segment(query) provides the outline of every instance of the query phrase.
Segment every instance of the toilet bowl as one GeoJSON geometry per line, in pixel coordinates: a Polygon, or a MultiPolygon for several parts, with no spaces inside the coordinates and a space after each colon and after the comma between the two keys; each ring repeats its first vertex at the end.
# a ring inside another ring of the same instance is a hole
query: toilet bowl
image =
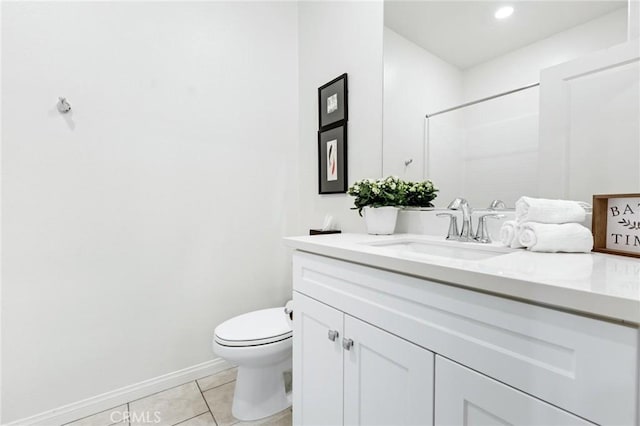
{"type": "Polygon", "coordinates": [[[230,362],[238,365],[238,372],[232,406],[232,415],[241,421],[251,421],[272,415],[291,406],[291,394],[286,392],[284,373],[292,370],[292,331],[290,322],[282,307],[251,312],[230,319],[217,326],[214,333],[213,348],[214,353],[230,362]]]}

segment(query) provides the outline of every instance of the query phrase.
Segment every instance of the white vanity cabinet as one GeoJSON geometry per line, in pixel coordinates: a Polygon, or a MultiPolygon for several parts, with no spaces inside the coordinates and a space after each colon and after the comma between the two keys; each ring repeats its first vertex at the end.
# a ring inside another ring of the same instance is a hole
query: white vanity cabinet
{"type": "Polygon", "coordinates": [[[293,357],[294,397],[294,425],[431,425],[517,424],[549,426],[583,424],[638,425],[638,328],[483,293],[460,287],[319,255],[297,251],[293,255],[294,317],[293,357]]]}
{"type": "Polygon", "coordinates": [[[436,365],[436,372],[435,425],[465,426],[512,425],[528,425],[532,426],[545,425],[584,426],[593,424],[537,399],[444,358],[437,356],[436,365]]]}
{"type": "Polygon", "coordinates": [[[343,421],[343,350],[341,344],[343,329],[343,313],[326,305],[303,296],[294,291],[293,298],[295,307],[293,325],[294,332],[293,351],[293,387],[294,425],[340,425],[343,421]],[[329,333],[335,333],[332,338],[329,333]]]}
{"type": "Polygon", "coordinates": [[[294,291],[295,312],[294,317],[294,425],[431,425],[433,420],[434,354],[429,351],[299,293],[294,291]]]}

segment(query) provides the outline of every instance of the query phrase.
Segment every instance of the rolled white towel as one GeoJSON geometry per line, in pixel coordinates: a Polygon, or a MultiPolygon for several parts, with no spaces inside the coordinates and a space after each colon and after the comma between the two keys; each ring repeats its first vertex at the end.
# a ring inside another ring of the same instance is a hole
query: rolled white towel
{"type": "Polygon", "coordinates": [[[513,220],[509,220],[504,222],[500,230],[499,238],[502,244],[508,247],[515,248],[520,248],[524,247],[519,241],[520,228],[517,222],[513,220]]]}
{"type": "Polygon", "coordinates": [[[584,222],[586,213],[580,202],[565,200],[554,200],[528,197],[524,196],[519,199],[516,203],[516,219],[519,224],[527,222],[535,222],[551,224],[556,224],[576,222],[584,222]]]}
{"type": "Polygon", "coordinates": [[[593,247],[593,237],[590,231],[585,227],[576,223],[554,224],[548,224],[529,222],[521,225],[522,229],[519,238],[520,243],[530,251],[539,252],[548,252],[552,253],[559,252],[586,253],[591,251],[593,247]]]}

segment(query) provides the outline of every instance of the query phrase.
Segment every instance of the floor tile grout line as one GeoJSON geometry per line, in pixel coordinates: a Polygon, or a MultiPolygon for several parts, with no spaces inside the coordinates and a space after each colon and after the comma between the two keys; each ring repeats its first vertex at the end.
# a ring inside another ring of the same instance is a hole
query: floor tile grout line
{"type": "Polygon", "coordinates": [[[201,388],[201,392],[203,392],[203,393],[211,390],[216,389],[220,387],[236,381],[238,379],[233,379],[227,382],[221,383],[215,386],[210,388],[204,389],[201,388]]]}
{"type": "Polygon", "coordinates": [[[123,405],[128,405],[128,403],[124,403],[126,404],[121,404],[95,413],[89,414],[89,415],[78,418],[66,423],[62,424],[62,426],[72,426],[74,422],[75,423],[79,421],[84,420],[90,417],[96,416],[96,415],[104,413],[104,412],[113,410],[123,405]]]}
{"type": "Polygon", "coordinates": [[[221,374],[229,371],[230,370],[237,369],[237,366],[233,366],[209,375],[197,378],[195,381],[198,381],[206,378],[209,377],[221,375],[221,374]]]}
{"type": "MultiPolygon", "coordinates": [[[[191,381],[152,393],[116,406],[85,416],[75,419],[70,422],[64,424],[63,426],[67,426],[78,421],[83,420],[110,410],[118,408],[124,405],[127,413],[131,413],[131,406],[130,404],[167,391],[189,384],[191,381]]],[[[217,426],[218,423],[204,395],[204,393],[236,381],[235,378],[231,380],[203,390],[198,382],[200,380],[210,376],[215,376],[236,368],[238,367],[231,367],[208,376],[204,376],[193,381],[196,385],[203,399],[217,426]]],[[[203,414],[207,413],[204,412],[183,421],[181,423],[203,414]]],[[[130,417],[127,420],[127,426],[131,426],[130,417]]]]}
{"type": "MultiPolygon", "coordinates": [[[[203,412],[188,418],[181,421],[172,425],[173,426],[177,426],[188,421],[203,415],[211,412],[208,410],[204,412],[203,412]]],[[[217,426],[217,424],[215,425],[217,426]]],[[[213,415],[212,416],[213,418],[213,415]]]]}
{"type": "MultiPolygon", "coordinates": [[[[173,389],[193,383],[195,384],[203,399],[206,405],[206,400],[203,395],[197,382],[197,380],[192,380],[181,384],[161,391],[155,392],[137,399],[128,402],[127,405],[129,414],[131,412],[130,405],[131,403],[140,401],[150,397],[155,396],[164,392],[169,391],[173,389]]],[[[198,416],[206,413],[208,411],[205,411],[182,421],[180,423],[198,416]]],[[[129,417],[129,426],[131,426],[130,419],[129,417]]],[[[208,404],[207,407],[208,409],[208,404]]],[[[216,425],[217,426],[217,422],[216,425]]]]}
{"type": "MultiPolygon", "coordinates": [[[[127,420],[126,424],[128,425],[126,426],[130,426],[130,423],[128,417],[128,413],[129,411],[128,406],[128,402],[122,405],[126,406],[125,407],[125,413],[127,420]]],[[[111,423],[107,426],[112,426],[119,425],[124,423],[124,421],[120,421],[121,422],[111,423]]],[[[109,420],[112,421],[111,417],[109,420]]],[[[124,420],[124,416],[123,419],[124,420]]]]}
{"type": "MultiPolygon", "coordinates": [[[[130,426],[130,422],[129,413],[130,413],[129,408],[129,404],[128,402],[122,405],[125,405],[126,423],[127,426],[130,426]]],[[[122,421],[118,423],[113,423],[108,426],[112,426],[124,424],[124,422],[122,421]]]]}
{"type": "Polygon", "coordinates": [[[149,397],[154,396],[167,391],[183,386],[192,382],[190,381],[174,386],[166,389],[155,392],[144,396],[130,401],[127,404],[140,401],[149,397]]]}
{"type": "MultiPolygon", "coordinates": [[[[218,425],[218,422],[205,396],[204,397],[204,393],[200,386],[200,385],[196,379],[196,385],[200,391],[202,397],[209,411],[210,412],[216,426],[218,425]]],[[[211,388],[214,389],[216,388],[211,388]]]]}
{"type": "MultiPolygon", "coordinates": [[[[205,378],[210,376],[206,376],[202,378],[198,379],[196,379],[196,382],[200,388],[203,393],[210,390],[215,389],[219,387],[235,381],[237,380],[237,374],[236,372],[236,377],[232,379],[227,382],[221,383],[217,385],[210,388],[204,389],[201,388],[199,382],[197,381],[205,378]]],[[[224,372],[237,368],[238,367],[232,367],[230,368],[222,371],[214,374],[215,375],[210,375],[212,376],[219,375],[224,372]]]]}

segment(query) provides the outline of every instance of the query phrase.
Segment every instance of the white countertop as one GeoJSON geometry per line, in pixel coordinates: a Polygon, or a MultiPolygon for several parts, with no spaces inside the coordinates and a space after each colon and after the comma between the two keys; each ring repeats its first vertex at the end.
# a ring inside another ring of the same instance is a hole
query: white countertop
{"type": "MultiPolygon", "coordinates": [[[[481,260],[464,260],[430,255],[410,256],[366,244],[374,242],[412,239],[443,243],[443,238],[424,235],[402,234],[383,236],[360,234],[330,234],[322,235],[284,238],[286,245],[294,249],[460,286],[599,317],[636,324],[640,324],[640,260],[597,253],[582,254],[550,253],[535,253],[521,249],[511,250],[506,254],[481,260]]],[[[507,250],[493,243],[488,249],[507,250]]],[[[477,247],[477,243],[465,243],[477,247]]]]}

